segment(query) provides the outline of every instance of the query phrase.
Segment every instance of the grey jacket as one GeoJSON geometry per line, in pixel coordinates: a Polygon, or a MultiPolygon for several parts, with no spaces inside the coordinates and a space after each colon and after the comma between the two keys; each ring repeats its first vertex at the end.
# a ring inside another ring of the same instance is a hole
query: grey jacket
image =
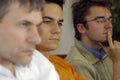
{"type": "Polygon", "coordinates": [[[86,80],[113,80],[113,65],[111,60],[106,54],[102,60],[100,60],[94,56],[88,51],[83,47],[81,46],[79,41],[76,39],[75,40],[75,44],[71,49],[71,51],[70,51],[65,59],[65,60],[73,66],[75,70],[76,71],[81,75],[85,77],[86,78],[88,79],[86,80]]]}

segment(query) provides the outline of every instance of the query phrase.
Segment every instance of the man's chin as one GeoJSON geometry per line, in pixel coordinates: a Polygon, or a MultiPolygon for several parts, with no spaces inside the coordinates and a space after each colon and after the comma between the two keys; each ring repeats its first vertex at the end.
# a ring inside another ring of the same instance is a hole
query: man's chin
{"type": "Polygon", "coordinates": [[[17,62],[17,66],[27,66],[31,63],[31,59],[27,60],[29,59],[22,61],[18,63],[17,62]]]}

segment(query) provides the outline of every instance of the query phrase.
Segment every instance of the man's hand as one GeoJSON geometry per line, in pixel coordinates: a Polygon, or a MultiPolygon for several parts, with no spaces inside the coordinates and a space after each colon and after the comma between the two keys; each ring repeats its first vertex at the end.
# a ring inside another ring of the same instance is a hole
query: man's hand
{"type": "Polygon", "coordinates": [[[109,56],[112,60],[114,62],[118,62],[119,61],[120,63],[120,42],[116,41],[117,40],[113,41],[112,40],[112,35],[110,30],[108,33],[108,39],[109,47],[104,47],[103,45],[103,48],[105,51],[109,56]]]}

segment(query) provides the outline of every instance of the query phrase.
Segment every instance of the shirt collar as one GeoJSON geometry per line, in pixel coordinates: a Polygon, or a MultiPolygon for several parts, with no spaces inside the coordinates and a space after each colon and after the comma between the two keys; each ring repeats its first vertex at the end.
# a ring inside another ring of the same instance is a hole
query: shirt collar
{"type": "Polygon", "coordinates": [[[10,70],[0,64],[0,75],[3,79],[4,80],[8,79],[12,80],[16,80],[16,76],[15,78],[14,76],[10,71],[10,70]]]}
{"type": "Polygon", "coordinates": [[[89,47],[82,42],[79,43],[90,52],[96,57],[100,60],[102,60],[105,54],[104,50],[101,48],[100,52],[96,51],[93,49],[89,47]]]}

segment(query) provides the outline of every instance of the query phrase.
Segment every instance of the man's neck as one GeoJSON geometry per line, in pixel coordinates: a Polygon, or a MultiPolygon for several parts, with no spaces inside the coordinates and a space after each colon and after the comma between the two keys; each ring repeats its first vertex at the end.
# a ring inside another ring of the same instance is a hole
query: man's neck
{"type": "Polygon", "coordinates": [[[85,45],[99,52],[101,48],[101,47],[99,43],[100,42],[92,42],[86,41],[82,41],[85,45]]]}
{"type": "Polygon", "coordinates": [[[50,52],[48,51],[40,50],[40,51],[45,57],[49,58],[49,56],[50,52]]]}

